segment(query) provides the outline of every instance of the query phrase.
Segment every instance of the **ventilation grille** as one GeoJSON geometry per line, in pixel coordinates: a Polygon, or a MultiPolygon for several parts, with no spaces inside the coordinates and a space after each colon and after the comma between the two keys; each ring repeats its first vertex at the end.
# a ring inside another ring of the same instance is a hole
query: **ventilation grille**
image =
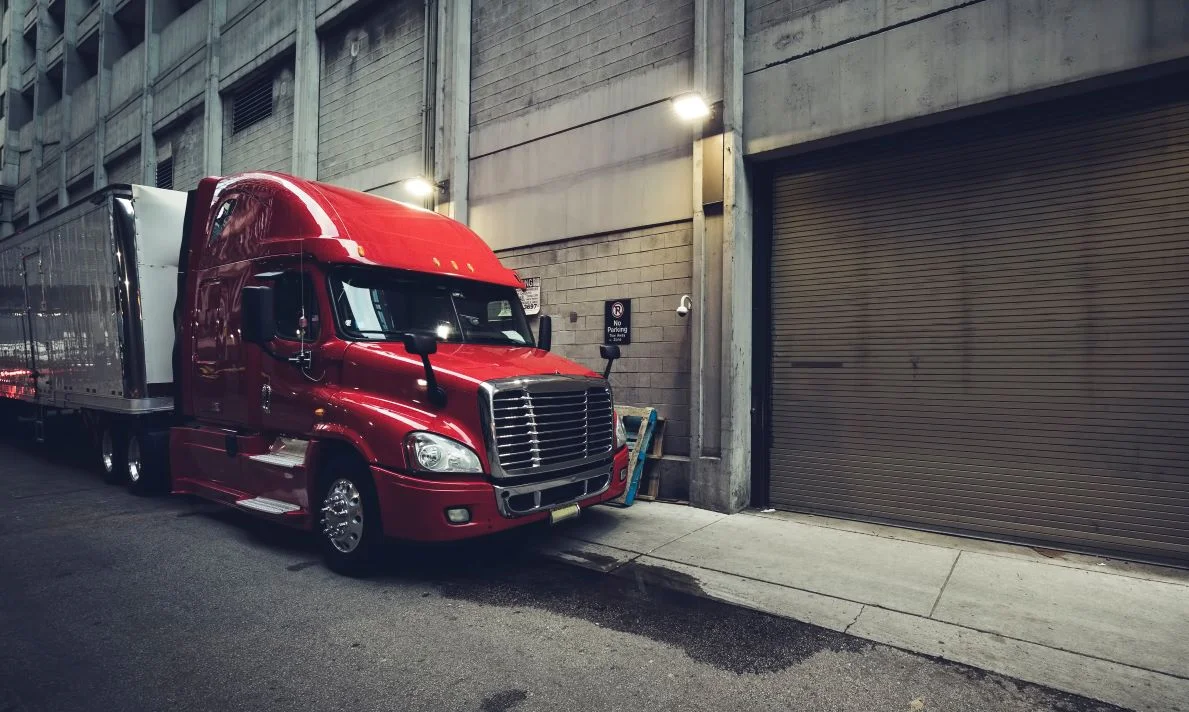
{"type": "Polygon", "coordinates": [[[274,107],[273,94],[273,77],[269,75],[253,81],[234,92],[232,97],[233,133],[238,133],[272,116],[274,107]]]}
{"type": "Polygon", "coordinates": [[[173,158],[169,157],[158,161],[156,169],[156,180],[155,184],[157,188],[174,189],[174,169],[173,158]]]}

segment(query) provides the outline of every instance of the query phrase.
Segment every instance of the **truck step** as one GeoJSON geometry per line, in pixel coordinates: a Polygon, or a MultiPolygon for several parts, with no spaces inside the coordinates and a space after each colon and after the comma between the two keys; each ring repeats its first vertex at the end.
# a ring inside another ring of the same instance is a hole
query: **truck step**
{"type": "Polygon", "coordinates": [[[302,508],[297,505],[272,499],[260,497],[237,500],[235,504],[244,508],[269,514],[280,515],[287,514],[298,511],[302,508]]]}
{"type": "Polygon", "coordinates": [[[309,442],[301,439],[281,437],[269,448],[269,452],[257,455],[248,456],[250,460],[289,469],[299,467],[304,464],[309,442]]]}

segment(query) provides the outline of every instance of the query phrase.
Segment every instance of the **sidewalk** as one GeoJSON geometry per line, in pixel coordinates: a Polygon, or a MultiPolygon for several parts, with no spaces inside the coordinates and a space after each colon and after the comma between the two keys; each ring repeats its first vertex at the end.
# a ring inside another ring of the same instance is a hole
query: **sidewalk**
{"type": "Polygon", "coordinates": [[[928,655],[936,656],[1137,710],[1157,712],[1189,711],[1189,571],[799,514],[746,512],[730,516],[683,506],[641,502],[628,509],[600,507],[584,512],[580,520],[558,527],[544,549],[552,557],[602,571],[643,577],[654,582],[928,655]]]}

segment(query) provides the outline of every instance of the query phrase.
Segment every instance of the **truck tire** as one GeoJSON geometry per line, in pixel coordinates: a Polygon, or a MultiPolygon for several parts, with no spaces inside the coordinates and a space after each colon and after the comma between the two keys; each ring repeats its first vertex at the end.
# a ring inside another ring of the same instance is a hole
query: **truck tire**
{"type": "Polygon", "coordinates": [[[340,574],[355,577],[363,577],[375,572],[381,561],[386,548],[380,518],[378,502],[370,471],[358,458],[344,455],[332,457],[326,464],[315,504],[315,530],[327,567],[340,574]]]}
{"type": "Polygon", "coordinates": [[[133,428],[128,434],[125,443],[124,470],[123,479],[130,492],[139,496],[150,496],[160,494],[167,488],[168,476],[164,459],[159,451],[160,439],[156,434],[133,428]]]}
{"type": "Polygon", "coordinates": [[[126,470],[124,440],[122,432],[111,422],[100,426],[98,442],[97,459],[101,475],[106,483],[115,484],[123,483],[126,470]]]}

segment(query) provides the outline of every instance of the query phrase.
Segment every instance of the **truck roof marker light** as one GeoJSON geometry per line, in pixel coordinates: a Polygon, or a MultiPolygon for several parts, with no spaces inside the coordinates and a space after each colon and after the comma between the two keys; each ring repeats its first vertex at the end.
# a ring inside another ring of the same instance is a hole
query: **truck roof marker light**
{"type": "Polygon", "coordinates": [[[316,417],[320,418],[324,417],[325,413],[325,408],[316,408],[313,412],[316,417]]]}
{"type": "Polygon", "coordinates": [[[441,267],[441,263],[439,259],[437,257],[433,257],[435,258],[432,258],[434,263],[436,267],[441,267]]]}
{"type": "Polygon", "coordinates": [[[467,265],[469,271],[473,273],[475,272],[475,270],[472,264],[468,262],[467,265]]]}
{"type": "Polygon", "coordinates": [[[451,261],[452,268],[456,271],[460,270],[459,269],[459,267],[456,261],[452,260],[451,261]]]}

